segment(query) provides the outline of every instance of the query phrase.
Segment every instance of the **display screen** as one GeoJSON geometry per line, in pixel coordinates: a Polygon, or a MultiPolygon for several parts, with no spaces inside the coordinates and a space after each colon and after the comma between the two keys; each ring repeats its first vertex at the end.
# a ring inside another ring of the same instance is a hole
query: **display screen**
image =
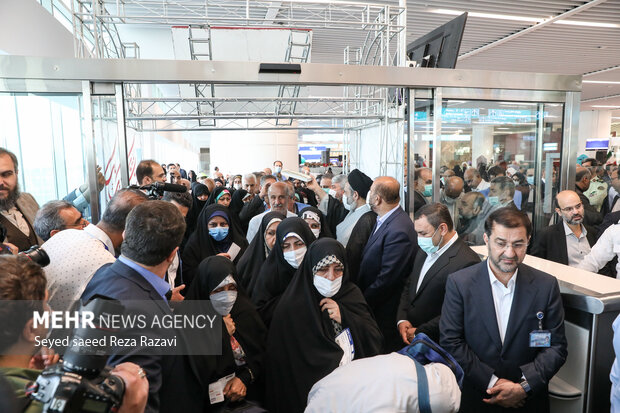
{"type": "Polygon", "coordinates": [[[108,403],[96,400],[90,399],[85,399],[83,404],[82,407],[82,411],[84,412],[95,413],[103,413],[107,411],[108,409],[108,403]]]}
{"type": "Polygon", "coordinates": [[[586,140],[586,150],[607,150],[609,145],[609,139],[589,139],[591,140],[586,140]]]}

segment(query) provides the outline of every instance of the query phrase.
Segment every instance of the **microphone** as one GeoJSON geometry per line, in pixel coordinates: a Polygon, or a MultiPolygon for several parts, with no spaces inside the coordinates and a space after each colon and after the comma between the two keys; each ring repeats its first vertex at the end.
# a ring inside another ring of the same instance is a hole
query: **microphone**
{"type": "Polygon", "coordinates": [[[140,188],[146,190],[150,189],[154,189],[158,191],[176,192],[183,193],[187,191],[186,187],[182,185],[167,183],[157,182],[152,183],[154,184],[144,186],[140,188]]]}

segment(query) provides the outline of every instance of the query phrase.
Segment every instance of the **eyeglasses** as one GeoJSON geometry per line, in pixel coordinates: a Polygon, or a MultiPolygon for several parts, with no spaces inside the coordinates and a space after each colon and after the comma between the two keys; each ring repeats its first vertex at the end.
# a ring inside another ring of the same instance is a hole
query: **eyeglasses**
{"type": "Polygon", "coordinates": [[[513,243],[511,244],[501,240],[497,240],[492,241],[495,247],[496,248],[504,251],[511,247],[514,251],[521,251],[528,247],[528,242],[519,242],[513,243]]]}
{"type": "Polygon", "coordinates": [[[580,209],[581,208],[583,204],[581,203],[577,204],[573,206],[571,206],[564,208],[560,208],[561,211],[568,213],[574,210],[576,211],[580,209]]]}

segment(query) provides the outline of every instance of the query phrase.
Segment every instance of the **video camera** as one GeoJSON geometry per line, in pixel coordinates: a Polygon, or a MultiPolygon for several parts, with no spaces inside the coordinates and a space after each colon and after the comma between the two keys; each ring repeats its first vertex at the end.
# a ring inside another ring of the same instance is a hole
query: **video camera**
{"type": "MultiPolygon", "coordinates": [[[[19,254],[27,257],[37,264],[43,267],[49,265],[50,261],[48,254],[41,248],[36,244],[26,251],[19,252],[19,254]]],[[[0,255],[11,255],[12,252],[7,245],[0,243],[0,255]]],[[[6,229],[0,222],[0,242],[6,238],[6,229]]]]}
{"type": "MultiPolygon", "coordinates": [[[[29,397],[44,404],[43,412],[56,413],[67,412],[71,413],[86,412],[101,413],[116,412],[121,405],[125,389],[124,381],[119,377],[110,373],[111,367],[105,365],[108,357],[99,349],[95,349],[88,346],[70,346],[63,357],[63,361],[47,368],[42,372],[35,382],[28,387],[26,393],[29,397]]],[[[115,301],[96,298],[81,307],[80,311],[92,311],[96,321],[100,315],[109,314],[119,314],[124,306],[115,301]]],[[[75,339],[99,339],[108,334],[101,329],[84,328],[78,327],[73,330],[71,342],[75,339]]]]}
{"type": "Polygon", "coordinates": [[[163,196],[165,191],[172,192],[178,192],[183,193],[187,191],[186,187],[182,185],[158,182],[155,182],[151,184],[139,187],[135,185],[130,186],[131,189],[137,189],[141,190],[146,191],[146,195],[153,200],[160,200],[163,196]]]}

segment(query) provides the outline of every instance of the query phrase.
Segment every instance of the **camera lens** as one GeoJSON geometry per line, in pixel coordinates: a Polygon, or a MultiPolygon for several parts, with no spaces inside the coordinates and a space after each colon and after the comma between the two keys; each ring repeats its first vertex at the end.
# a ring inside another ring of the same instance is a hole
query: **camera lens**
{"type": "Polygon", "coordinates": [[[20,254],[28,257],[34,262],[42,267],[44,267],[50,264],[50,259],[47,253],[41,248],[37,245],[33,245],[28,251],[20,252],[20,254]]]}

